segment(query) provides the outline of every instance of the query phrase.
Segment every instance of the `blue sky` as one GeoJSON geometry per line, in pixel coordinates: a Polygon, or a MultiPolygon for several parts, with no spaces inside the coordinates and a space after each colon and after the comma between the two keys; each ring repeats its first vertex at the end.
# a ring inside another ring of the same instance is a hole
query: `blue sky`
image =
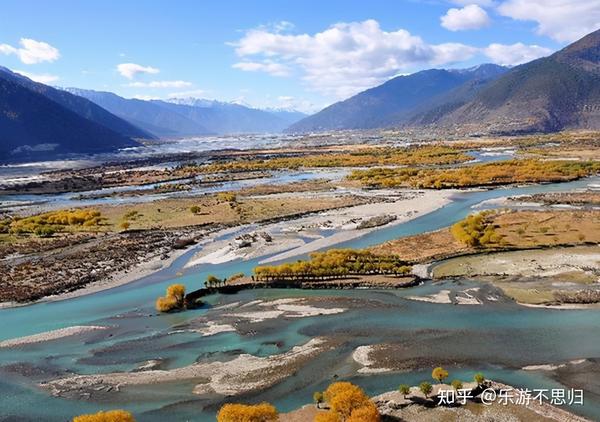
{"type": "Polygon", "coordinates": [[[126,97],[165,98],[173,95],[243,101],[259,107],[280,106],[314,110],[398,75],[433,67],[466,67],[485,62],[514,65],[552,52],[600,26],[600,2],[596,0],[460,0],[278,1],[49,1],[3,0],[0,30],[0,64],[54,85],[112,91],[126,97]]]}

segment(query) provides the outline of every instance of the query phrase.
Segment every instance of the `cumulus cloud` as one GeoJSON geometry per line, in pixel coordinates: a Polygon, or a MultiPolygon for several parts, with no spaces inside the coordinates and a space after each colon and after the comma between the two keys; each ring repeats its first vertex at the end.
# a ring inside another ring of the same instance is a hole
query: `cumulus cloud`
{"type": "Polygon", "coordinates": [[[14,70],[14,72],[26,77],[36,82],[42,83],[45,84],[50,84],[55,82],[59,80],[60,79],[58,76],[49,74],[40,74],[32,73],[20,70],[14,70]]]}
{"type": "Polygon", "coordinates": [[[42,62],[52,62],[58,59],[60,56],[59,50],[49,44],[48,43],[27,38],[21,38],[19,42],[20,47],[14,47],[8,44],[0,44],[0,53],[7,55],[16,55],[23,64],[34,64],[42,62]]]}
{"type": "Polygon", "coordinates": [[[142,88],[185,88],[194,85],[190,82],[181,80],[174,80],[172,81],[162,81],[140,82],[138,81],[127,84],[127,86],[131,87],[142,88]]]}
{"type": "Polygon", "coordinates": [[[468,59],[474,55],[478,50],[472,47],[456,43],[449,43],[432,45],[402,29],[388,32],[381,29],[378,22],[374,20],[367,20],[362,22],[338,23],[320,32],[313,34],[293,34],[261,27],[247,31],[241,39],[232,44],[243,61],[233,66],[245,70],[285,73],[295,67],[302,71],[304,81],[312,88],[326,95],[342,98],[378,84],[397,74],[418,66],[447,64],[468,59]]]}
{"type": "Polygon", "coordinates": [[[122,63],[117,66],[118,72],[123,76],[128,79],[133,79],[136,75],[141,74],[155,74],[159,73],[159,69],[149,66],[143,66],[138,64],[132,63],[122,63]]]}
{"type": "Polygon", "coordinates": [[[509,45],[494,43],[484,49],[484,54],[491,59],[494,63],[504,65],[515,65],[524,63],[548,55],[553,51],[550,49],[536,45],[526,45],[522,43],[517,43],[509,45]]]}
{"type": "Polygon", "coordinates": [[[476,4],[470,4],[460,9],[454,8],[449,9],[445,15],[440,18],[443,27],[451,31],[456,31],[478,29],[489,25],[490,21],[486,11],[476,4]]]}
{"type": "Polygon", "coordinates": [[[270,62],[272,61],[256,62],[245,61],[236,63],[231,67],[245,71],[260,71],[268,73],[274,76],[289,76],[289,68],[281,63],[270,62]]]}
{"type": "Polygon", "coordinates": [[[518,20],[533,21],[537,23],[537,34],[548,36],[560,42],[572,42],[591,32],[600,28],[600,1],[596,0],[507,0],[498,6],[498,12],[502,15],[518,20]]]}

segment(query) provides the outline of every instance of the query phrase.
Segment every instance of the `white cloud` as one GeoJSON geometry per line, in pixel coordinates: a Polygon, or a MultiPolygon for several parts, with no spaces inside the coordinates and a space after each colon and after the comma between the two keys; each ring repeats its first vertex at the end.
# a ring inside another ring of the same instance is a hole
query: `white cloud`
{"type": "Polygon", "coordinates": [[[536,45],[526,45],[522,43],[517,43],[509,45],[494,43],[484,49],[484,54],[491,59],[494,63],[504,65],[515,65],[524,63],[548,55],[553,51],[550,49],[536,45]]]}
{"type": "Polygon", "coordinates": [[[452,3],[462,6],[466,6],[468,5],[475,4],[484,7],[490,7],[495,6],[497,2],[494,0],[452,0],[452,3]]]}
{"type": "Polygon", "coordinates": [[[201,97],[206,95],[208,93],[204,90],[200,89],[195,89],[197,90],[193,90],[185,91],[175,92],[168,94],[167,98],[186,98],[190,97],[195,98],[201,97]]]}
{"type": "Polygon", "coordinates": [[[289,68],[283,64],[279,63],[272,62],[267,60],[263,62],[253,62],[245,61],[236,63],[231,67],[245,71],[260,71],[268,73],[274,76],[289,76],[289,68]]]}
{"type": "Polygon", "coordinates": [[[443,27],[451,31],[469,30],[483,28],[491,23],[486,11],[476,4],[471,4],[459,9],[455,8],[449,9],[445,15],[440,18],[441,24],[443,27]]]}
{"type": "Polygon", "coordinates": [[[401,72],[428,65],[442,65],[464,60],[469,58],[477,52],[476,48],[456,43],[432,45],[402,29],[388,32],[381,29],[377,21],[367,20],[362,22],[339,23],[313,35],[284,33],[262,27],[247,31],[240,40],[232,44],[236,49],[236,53],[245,60],[233,66],[244,70],[273,71],[272,64],[278,64],[287,68],[296,67],[302,71],[304,81],[312,88],[326,95],[342,98],[378,84],[401,72]],[[271,68],[264,68],[264,64],[270,64],[271,68]]]}
{"type": "Polygon", "coordinates": [[[59,80],[60,79],[58,76],[49,74],[37,74],[24,71],[20,70],[14,70],[14,72],[26,77],[36,82],[38,82],[44,84],[50,84],[55,82],[59,80]]]}
{"type": "Polygon", "coordinates": [[[118,72],[123,76],[128,79],[132,79],[138,74],[155,74],[159,73],[159,69],[149,66],[143,66],[138,64],[132,63],[122,63],[117,66],[118,72]]]}
{"type": "Polygon", "coordinates": [[[507,0],[498,6],[498,12],[503,15],[517,20],[532,21],[537,23],[537,34],[548,36],[560,42],[572,42],[595,30],[600,29],[600,1],[596,0],[507,0]]]}
{"type": "Polygon", "coordinates": [[[42,62],[52,62],[58,59],[60,56],[59,50],[47,43],[27,38],[21,38],[19,42],[21,47],[17,48],[7,44],[0,44],[0,53],[7,55],[15,54],[23,64],[34,64],[42,62]]]}
{"type": "Polygon", "coordinates": [[[191,82],[179,80],[174,80],[172,81],[162,81],[140,82],[138,81],[127,84],[127,86],[131,87],[142,88],[184,88],[189,87],[193,85],[191,82]]]}

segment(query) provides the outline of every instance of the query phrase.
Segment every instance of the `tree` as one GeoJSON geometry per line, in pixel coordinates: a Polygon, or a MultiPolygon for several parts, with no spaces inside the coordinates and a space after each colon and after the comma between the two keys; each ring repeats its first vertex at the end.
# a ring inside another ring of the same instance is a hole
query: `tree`
{"type": "Polygon", "coordinates": [[[481,385],[485,382],[485,378],[483,374],[481,373],[476,373],[473,378],[475,382],[479,385],[481,385]]]}
{"type": "Polygon", "coordinates": [[[398,389],[399,391],[403,396],[406,400],[406,396],[410,393],[410,386],[406,384],[401,384],[398,389]]]}
{"type": "Polygon", "coordinates": [[[313,400],[315,403],[317,408],[320,408],[320,404],[324,401],[324,396],[322,392],[315,392],[313,395],[313,400]]]}
{"type": "Polygon", "coordinates": [[[135,419],[132,414],[124,410],[113,410],[111,411],[103,412],[103,411],[93,414],[86,414],[74,417],[72,422],[135,422],[135,419]]]}
{"type": "Polygon", "coordinates": [[[315,418],[315,422],[343,421],[350,422],[379,422],[379,412],[375,406],[361,388],[349,382],[337,382],[330,385],[325,392],[324,396],[330,407],[330,411],[327,412],[327,416],[320,416],[315,418]]]}
{"type": "Polygon", "coordinates": [[[421,382],[419,386],[420,391],[426,396],[424,397],[428,397],[430,393],[431,393],[433,389],[432,385],[428,382],[421,382]]]}
{"type": "Polygon", "coordinates": [[[217,422],[278,422],[278,413],[275,407],[268,403],[264,402],[256,405],[232,404],[226,404],[222,406],[217,415],[217,422]]]}
{"type": "Polygon", "coordinates": [[[180,307],[183,306],[183,303],[185,295],[185,286],[182,284],[175,284],[171,285],[167,288],[166,293],[167,297],[171,297],[175,298],[177,302],[180,307]]]}
{"type": "Polygon", "coordinates": [[[200,213],[201,209],[199,206],[195,205],[190,207],[190,211],[194,214],[200,213]]]}
{"type": "Polygon", "coordinates": [[[449,375],[448,371],[447,371],[441,367],[436,367],[432,372],[432,378],[438,381],[438,383],[442,383],[448,376],[449,375]]]}
{"type": "Polygon", "coordinates": [[[463,388],[463,384],[460,380],[456,379],[451,382],[452,387],[456,390],[459,390],[463,388]]]}

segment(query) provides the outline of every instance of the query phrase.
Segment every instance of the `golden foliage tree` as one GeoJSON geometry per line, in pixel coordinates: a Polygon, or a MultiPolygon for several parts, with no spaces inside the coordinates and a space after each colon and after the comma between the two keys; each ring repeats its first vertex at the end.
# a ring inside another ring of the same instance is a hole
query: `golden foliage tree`
{"type": "Polygon", "coordinates": [[[103,411],[93,414],[86,414],[74,417],[72,422],[135,422],[135,419],[131,413],[124,410],[114,410],[103,412],[103,411]]]}
{"type": "Polygon", "coordinates": [[[256,405],[232,404],[226,404],[222,406],[217,415],[217,422],[278,422],[278,413],[275,407],[268,403],[264,402],[256,405]]]}
{"type": "Polygon", "coordinates": [[[437,367],[433,369],[432,374],[432,378],[436,380],[440,383],[444,381],[448,376],[449,375],[448,371],[441,367],[437,367]]]}
{"type": "Polygon", "coordinates": [[[183,309],[185,306],[185,286],[181,284],[174,284],[169,286],[166,290],[166,296],[157,298],[155,305],[156,309],[160,312],[168,312],[177,309],[183,309]]]}
{"type": "Polygon", "coordinates": [[[317,416],[315,420],[317,422],[344,421],[360,422],[377,422],[380,420],[378,410],[361,388],[349,382],[337,382],[330,385],[323,395],[330,408],[329,412],[317,416]]]}

